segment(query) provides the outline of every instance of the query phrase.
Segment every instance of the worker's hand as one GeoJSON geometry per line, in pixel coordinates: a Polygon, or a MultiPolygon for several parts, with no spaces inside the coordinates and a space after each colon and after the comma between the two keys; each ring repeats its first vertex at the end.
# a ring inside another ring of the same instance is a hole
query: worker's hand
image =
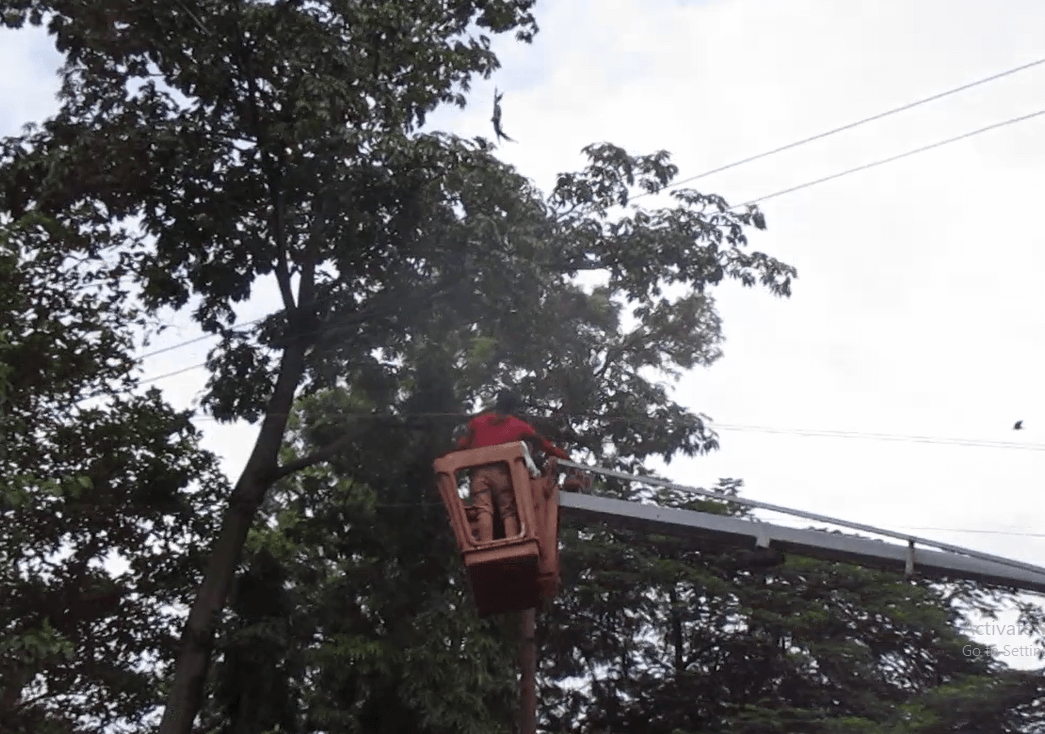
{"type": "Polygon", "coordinates": [[[563,483],[563,489],[570,491],[589,492],[592,485],[592,476],[572,469],[567,475],[563,483]]]}

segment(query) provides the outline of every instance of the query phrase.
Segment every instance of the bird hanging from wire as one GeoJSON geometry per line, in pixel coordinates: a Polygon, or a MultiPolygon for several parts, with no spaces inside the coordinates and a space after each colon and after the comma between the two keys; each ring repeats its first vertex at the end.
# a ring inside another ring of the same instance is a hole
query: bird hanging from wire
{"type": "Polygon", "coordinates": [[[1023,428],[1023,422],[1022,420],[1018,420],[1015,424],[1013,428],[1013,430],[1022,430],[1023,428]]]}
{"type": "Polygon", "coordinates": [[[499,93],[495,87],[495,92],[494,107],[492,121],[498,141],[502,138],[510,142],[516,142],[504,133],[501,126],[501,122],[502,114],[500,102],[503,97],[503,93],[499,93]]]}

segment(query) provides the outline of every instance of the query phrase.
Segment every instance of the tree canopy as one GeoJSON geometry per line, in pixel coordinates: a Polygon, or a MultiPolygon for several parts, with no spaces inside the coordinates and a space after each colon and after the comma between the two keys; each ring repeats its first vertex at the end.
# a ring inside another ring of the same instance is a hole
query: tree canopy
{"type": "Polygon", "coordinates": [[[214,513],[227,485],[214,457],[198,449],[199,434],[186,414],[172,410],[155,390],[132,396],[130,326],[136,321],[135,310],[107,287],[109,272],[82,262],[69,262],[51,240],[56,224],[35,213],[0,231],[0,529],[0,729],[6,731],[66,732],[135,721],[157,705],[166,661],[174,651],[184,609],[201,577],[203,548],[214,532],[214,513]]]}
{"type": "MultiPolygon", "coordinates": [[[[617,468],[643,472],[645,460],[713,450],[717,440],[703,417],[674,402],[668,379],[717,360],[723,335],[713,288],[729,280],[788,296],[795,268],[748,247],[747,232],[767,226],[757,209],[737,210],[717,195],[674,189],[670,206],[651,210],[628,205],[634,193],[662,191],[678,173],[666,151],[638,155],[606,142],[588,145],[584,170],[562,174],[547,194],[500,160],[489,141],[420,130],[428,114],[441,104],[464,104],[471,80],[498,69],[489,36],[511,33],[525,43],[537,32],[530,0],[358,0],[5,2],[0,6],[5,25],[45,24],[64,58],[59,112],[0,145],[0,228],[13,257],[6,273],[30,273],[3,337],[7,400],[29,407],[4,414],[15,464],[4,510],[25,515],[0,539],[25,588],[50,583],[41,566],[17,566],[20,558],[85,545],[66,562],[86,564],[104,550],[130,559],[122,604],[98,612],[112,623],[112,649],[92,630],[56,638],[54,615],[35,618],[36,602],[15,618],[45,656],[14,655],[8,708],[32,709],[31,674],[68,682],[68,696],[85,716],[142,717],[165,695],[162,734],[189,734],[197,715],[208,731],[492,731],[511,721],[512,675],[503,628],[470,618],[465,589],[431,485],[431,462],[475,402],[505,384],[526,394],[534,422],[571,450],[617,468]],[[152,394],[132,398],[130,335],[168,309],[185,310],[215,341],[202,408],[219,421],[249,420],[259,428],[243,474],[227,492],[189,421],[152,394]],[[275,283],[281,306],[257,324],[239,325],[236,309],[265,282],[275,283]],[[48,302],[53,311],[35,317],[50,332],[29,340],[30,304],[48,302]],[[171,640],[170,623],[191,606],[178,644],[171,640]],[[71,643],[87,673],[62,667],[71,643]],[[594,289],[577,285],[585,271],[602,279],[594,289]],[[41,406],[33,391],[44,381],[51,401],[41,406]]],[[[650,674],[612,644],[588,655],[593,685],[612,656],[628,686],[644,686],[625,703],[601,694],[554,726],[633,728],[650,719],[641,702],[699,695],[726,702],[699,715],[664,715],[663,732],[746,721],[769,715],[878,721],[899,698],[877,663],[867,660],[863,673],[843,670],[844,651],[831,653],[831,684],[871,697],[866,706],[832,703],[808,672],[810,652],[788,653],[779,631],[729,637],[777,668],[727,684],[711,679],[739,658],[718,650],[717,664],[689,639],[726,640],[708,621],[824,589],[845,573],[826,566],[788,571],[772,593],[727,571],[718,559],[632,538],[632,551],[598,534],[571,539],[580,559],[628,554],[630,592],[603,613],[578,576],[555,619],[548,676],[577,675],[575,636],[609,628],[617,643],[651,629],[676,629],[672,678],[650,674]],[[691,615],[681,619],[671,595],[690,600],[691,615]],[[629,621],[628,605],[647,610],[646,621],[629,621]],[[746,590],[742,602],[726,590],[732,582],[746,590]]],[[[842,622],[808,603],[805,634],[842,622]]],[[[906,606],[940,608],[925,592],[895,590],[906,606]]],[[[889,652],[910,651],[905,632],[890,632],[889,652]]],[[[953,679],[918,679],[930,694],[953,679]]],[[[69,575],[69,589],[86,588],[84,570],[69,575]]]]}

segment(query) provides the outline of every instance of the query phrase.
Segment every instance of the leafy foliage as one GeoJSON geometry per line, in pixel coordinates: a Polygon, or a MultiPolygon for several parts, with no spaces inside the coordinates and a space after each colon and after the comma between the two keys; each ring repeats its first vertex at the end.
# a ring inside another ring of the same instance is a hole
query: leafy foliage
{"type": "Polygon", "coordinates": [[[3,145],[0,155],[0,211],[48,217],[64,252],[106,257],[138,283],[148,312],[194,304],[193,316],[205,330],[222,336],[208,363],[212,374],[204,405],[217,419],[264,419],[256,448],[236,489],[203,586],[189,617],[163,732],[187,732],[199,703],[211,642],[252,517],[275,479],[336,455],[358,434],[351,431],[284,468],[277,460],[293,400],[340,384],[367,385],[375,407],[400,408],[425,380],[434,412],[457,412],[487,385],[510,379],[551,405],[614,386],[605,415],[583,427],[559,426],[569,441],[599,453],[598,437],[645,409],[648,428],[612,435],[612,451],[632,462],[659,452],[707,450],[715,444],[699,418],[671,404],[666,391],[640,375],[644,367],[683,368],[712,361],[718,334],[708,288],[729,277],[786,295],[794,270],[762,254],[745,252],[744,226],[763,224],[757,212],[733,213],[721,199],[683,191],[672,209],[611,220],[610,207],[624,203],[633,184],[650,192],[666,185],[677,172],[665,153],[635,157],[612,145],[591,146],[587,170],[564,175],[548,200],[494,156],[488,142],[415,131],[438,103],[461,103],[473,74],[489,75],[498,65],[484,32],[513,32],[525,42],[535,31],[530,0],[442,3],[249,1],[221,4],[182,1],[175,3],[7,3],[6,24],[46,23],[65,59],[58,115],[3,145]],[[275,278],[284,308],[251,331],[234,329],[235,308],[269,275],[275,278]],[[623,335],[610,317],[617,297],[638,299],[639,330],[623,335]],[[607,288],[591,297],[570,284],[579,270],[608,272],[607,288]],[[671,300],[661,292],[672,283],[695,294],[671,300]],[[589,337],[580,344],[570,337],[580,329],[589,337]]]}
{"type": "MultiPolygon", "coordinates": [[[[992,607],[990,590],[960,584],[953,590],[851,566],[793,558],[781,559],[673,539],[586,527],[563,528],[564,590],[538,626],[542,662],[540,708],[544,731],[613,732],[895,732],[1030,731],[1042,722],[1040,674],[1011,672],[994,659],[966,655],[967,639],[956,631],[963,606],[992,607]]],[[[247,569],[238,585],[272,574],[273,586],[250,603],[234,593],[236,615],[221,635],[224,662],[215,673],[219,692],[207,720],[235,729],[239,685],[280,686],[279,710],[251,707],[244,731],[282,726],[281,731],[512,731],[514,712],[514,619],[476,621],[442,506],[426,477],[429,435],[374,421],[371,432],[327,468],[311,467],[275,487],[264,508],[265,523],[248,544],[247,569]],[[229,645],[245,645],[258,657],[254,665],[238,670],[228,656],[229,645]],[[278,653],[262,641],[278,625],[278,653]]],[[[291,427],[296,438],[288,460],[322,444],[323,417],[352,405],[348,392],[304,400],[291,427]]],[[[745,516],[739,507],[663,490],[653,497],[660,505],[745,516]]],[[[739,492],[741,482],[726,479],[718,486],[725,501],[739,492]]]]}
{"type": "Polygon", "coordinates": [[[164,667],[157,664],[169,658],[177,629],[176,605],[184,605],[200,572],[199,543],[213,532],[215,493],[225,486],[213,458],[197,449],[198,434],[187,418],[161,403],[157,392],[128,396],[124,391],[132,385],[129,328],[135,317],[118,295],[98,289],[108,274],[80,263],[70,263],[48,245],[49,222],[35,215],[0,228],[0,392],[3,396],[0,432],[0,645],[0,727],[6,732],[95,731],[98,726],[136,721],[154,706],[164,667]]]}
{"type": "MultiPolygon", "coordinates": [[[[470,611],[466,582],[445,529],[444,510],[431,496],[419,503],[417,475],[426,468],[408,463],[372,461],[360,470],[367,480],[340,478],[327,467],[311,467],[275,486],[262,511],[264,521],[251,533],[245,552],[245,571],[238,576],[232,595],[231,614],[219,642],[223,660],[214,672],[217,694],[204,719],[208,730],[266,732],[278,725],[281,732],[493,732],[509,730],[516,697],[511,639],[500,622],[478,622],[470,611]]],[[[386,442],[385,455],[408,451],[418,438],[400,433],[374,439],[386,442]]],[[[310,451],[306,436],[295,427],[291,456],[310,451]]]]}
{"type": "MultiPolygon", "coordinates": [[[[957,632],[959,593],[948,598],[939,587],[848,565],[788,557],[766,566],[756,554],[732,552],[673,539],[641,537],[630,533],[575,528],[564,532],[564,592],[543,630],[545,684],[542,689],[548,731],[677,733],[706,731],[773,732],[1024,732],[1041,725],[1043,684],[1040,674],[1009,671],[998,660],[964,654],[969,640],[957,632]],[[580,677],[591,692],[584,695],[561,681],[580,677]]],[[[726,506],[662,491],[656,498],[660,504],[721,513],[726,506]]],[[[724,499],[739,488],[735,482],[721,486],[724,499]]]]}
{"type": "MultiPolygon", "coordinates": [[[[46,24],[65,60],[59,113],[0,145],[0,215],[13,256],[1,266],[10,305],[1,315],[5,522],[0,547],[5,616],[1,713],[26,728],[142,720],[166,692],[163,734],[189,733],[199,710],[204,730],[218,732],[485,732],[511,729],[513,690],[509,621],[480,623],[470,616],[464,580],[431,489],[430,465],[464,412],[503,383],[521,388],[538,427],[577,453],[640,474],[647,458],[703,453],[718,445],[704,418],[673,402],[664,380],[718,359],[723,334],[712,291],[727,279],[788,296],[796,270],[748,246],[746,232],[767,226],[759,211],[733,211],[720,196],[676,190],[672,205],[652,212],[628,205],[632,191],[659,192],[678,174],[666,151],[637,156],[609,143],[590,145],[585,170],[562,174],[548,196],[496,158],[490,142],[417,131],[438,104],[463,104],[470,80],[498,68],[487,34],[513,33],[525,42],[536,32],[531,0],[157,2],[6,0],[0,6],[5,25],[46,24]],[[217,419],[261,422],[257,443],[216,527],[220,482],[188,421],[151,395],[129,398],[129,329],[149,325],[163,308],[188,309],[202,329],[217,336],[204,406],[217,419]],[[267,278],[275,281],[283,307],[252,328],[236,327],[236,309],[267,278]],[[178,648],[171,627],[198,585],[178,648]],[[121,575],[97,564],[104,554],[119,554],[131,569],[121,575]],[[120,279],[138,287],[142,311],[130,308],[120,279]],[[594,290],[575,285],[582,271],[602,277],[594,290]]],[[[557,731],[879,731],[1016,730],[1039,684],[959,654],[950,605],[931,589],[844,567],[793,561],[772,570],[751,570],[750,559],[655,538],[577,530],[567,532],[567,590],[544,630],[546,723],[557,731]],[[583,697],[564,683],[578,676],[592,687],[583,697]]],[[[603,491],[631,498],[635,490],[608,483],[603,491]]]]}

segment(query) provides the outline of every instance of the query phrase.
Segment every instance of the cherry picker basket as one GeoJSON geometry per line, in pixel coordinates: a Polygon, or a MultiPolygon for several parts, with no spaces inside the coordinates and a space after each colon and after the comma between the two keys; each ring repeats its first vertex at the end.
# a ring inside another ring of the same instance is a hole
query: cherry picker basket
{"type": "Polygon", "coordinates": [[[559,584],[558,542],[559,520],[558,488],[555,461],[549,461],[543,473],[536,477],[530,476],[532,463],[524,442],[516,442],[495,446],[454,452],[437,460],[434,465],[441,497],[447,509],[456,540],[469,576],[478,614],[482,616],[538,607],[542,600],[555,597],[559,584]],[[518,514],[520,533],[511,537],[495,537],[487,542],[478,540],[478,509],[464,500],[458,490],[460,474],[481,466],[498,463],[507,465],[518,514]]]}

